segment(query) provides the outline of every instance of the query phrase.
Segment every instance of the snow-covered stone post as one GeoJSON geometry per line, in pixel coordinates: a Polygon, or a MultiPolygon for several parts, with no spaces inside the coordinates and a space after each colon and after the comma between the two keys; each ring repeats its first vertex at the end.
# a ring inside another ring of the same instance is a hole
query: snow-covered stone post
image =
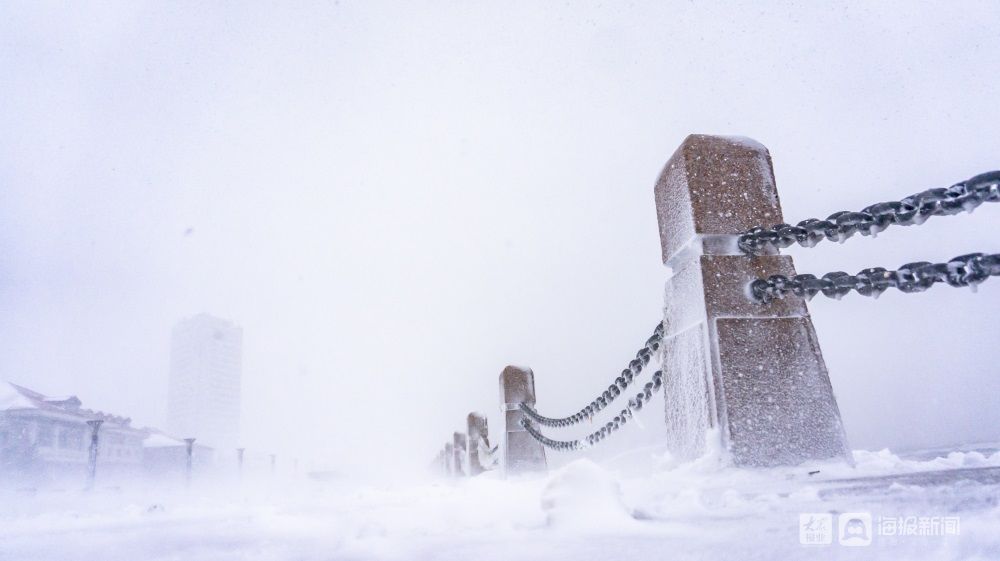
{"type": "Polygon", "coordinates": [[[488,447],[488,430],[486,417],[481,414],[474,412],[470,412],[467,417],[468,451],[469,476],[475,476],[481,474],[485,469],[483,465],[483,458],[480,458],[480,449],[481,443],[485,443],[488,447]]]}
{"type": "Polygon", "coordinates": [[[500,375],[501,412],[504,416],[505,424],[503,442],[503,467],[504,475],[518,474],[536,471],[545,471],[547,467],[544,449],[520,424],[523,414],[519,407],[522,402],[528,405],[535,405],[535,391],[532,369],[513,366],[507,366],[500,375]]]}
{"type": "Polygon", "coordinates": [[[445,455],[445,451],[443,449],[438,452],[435,458],[434,463],[434,471],[439,471],[443,475],[448,475],[448,470],[447,459],[445,455]]]}
{"type": "Polygon", "coordinates": [[[669,448],[679,458],[696,457],[708,446],[722,445],[729,464],[744,466],[794,465],[808,460],[851,459],[839,412],[816,335],[804,301],[792,295],[763,305],[748,298],[748,284],[758,277],[795,274],[791,258],[777,254],[751,257],[741,254],[736,243],[739,234],[753,227],[774,225],[783,221],[769,153],[765,147],[749,139],[694,135],[688,137],[667,163],[654,188],[663,259],[671,275],[665,287],[663,366],[669,448]]]}
{"type": "Polygon", "coordinates": [[[445,458],[446,474],[450,476],[454,476],[456,472],[455,468],[454,453],[454,447],[452,442],[446,443],[444,452],[445,458]]]}
{"type": "Polygon", "coordinates": [[[453,439],[454,455],[455,475],[458,477],[466,476],[467,474],[464,467],[467,448],[467,439],[465,433],[453,432],[453,439]]]}

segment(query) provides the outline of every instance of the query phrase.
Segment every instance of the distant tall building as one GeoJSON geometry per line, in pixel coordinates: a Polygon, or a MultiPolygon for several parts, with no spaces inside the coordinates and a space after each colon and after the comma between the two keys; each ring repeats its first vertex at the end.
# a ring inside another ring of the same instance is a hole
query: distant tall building
{"type": "Polygon", "coordinates": [[[240,436],[241,382],[242,360],[242,329],[228,321],[203,313],[180,322],[173,328],[168,403],[168,431],[179,438],[195,437],[199,442],[219,449],[237,447],[240,436]]]}

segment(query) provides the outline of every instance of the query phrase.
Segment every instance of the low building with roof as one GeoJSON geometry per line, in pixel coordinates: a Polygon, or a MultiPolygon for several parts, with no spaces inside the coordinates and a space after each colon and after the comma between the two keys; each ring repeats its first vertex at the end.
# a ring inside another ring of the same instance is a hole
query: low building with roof
{"type": "MultiPolygon", "coordinates": [[[[150,475],[163,475],[182,472],[186,469],[187,455],[187,444],[185,440],[174,437],[156,429],[150,429],[142,442],[143,450],[143,463],[144,471],[150,475]]],[[[214,452],[212,448],[196,442],[192,445],[192,470],[199,471],[211,466],[214,452]]]]}
{"type": "MultiPolygon", "coordinates": [[[[84,408],[80,399],[75,396],[52,397],[13,383],[0,382],[0,472],[23,475],[34,480],[48,480],[85,477],[92,431],[87,421],[100,420],[98,455],[98,475],[135,475],[185,469],[186,461],[186,443],[155,429],[133,427],[130,418],[84,408]]],[[[194,465],[203,465],[211,461],[211,449],[195,444],[194,465]]]]}

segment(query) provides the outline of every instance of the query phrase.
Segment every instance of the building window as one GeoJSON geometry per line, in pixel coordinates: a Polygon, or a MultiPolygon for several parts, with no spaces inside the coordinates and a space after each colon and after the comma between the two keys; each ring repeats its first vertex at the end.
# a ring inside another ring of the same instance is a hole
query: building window
{"type": "Polygon", "coordinates": [[[48,424],[40,424],[37,429],[35,445],[39,447],[53,447],[55,443],[55,434],[52,426],[48,424]]]}
{"type": "Polygon", "coordinates": [[[59,448],[64,449],[79,450],[84,448],[84,433],[82,429],[72,428],[64,428],[59,435],[59,448]]]}

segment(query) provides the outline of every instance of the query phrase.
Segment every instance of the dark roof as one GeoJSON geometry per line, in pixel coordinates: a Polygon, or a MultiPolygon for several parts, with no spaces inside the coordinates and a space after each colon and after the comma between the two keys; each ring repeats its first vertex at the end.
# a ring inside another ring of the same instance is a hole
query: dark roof
{"type": "MultiPolygon", "coordinates": [[[[35,391],[13,383],[6,382],[32,405],[31,409],[35,409],[53,412],[80,418],[82,420],[101,420],[119,425],[124,428],[130,428],[131,418],[114,415],[100,411],[81,408],[82,401],[75,396],[50,397],[35,391]]],[[[29,409],[29,407],[21,407],[15,406],[8,409],[29,409]]]]}

